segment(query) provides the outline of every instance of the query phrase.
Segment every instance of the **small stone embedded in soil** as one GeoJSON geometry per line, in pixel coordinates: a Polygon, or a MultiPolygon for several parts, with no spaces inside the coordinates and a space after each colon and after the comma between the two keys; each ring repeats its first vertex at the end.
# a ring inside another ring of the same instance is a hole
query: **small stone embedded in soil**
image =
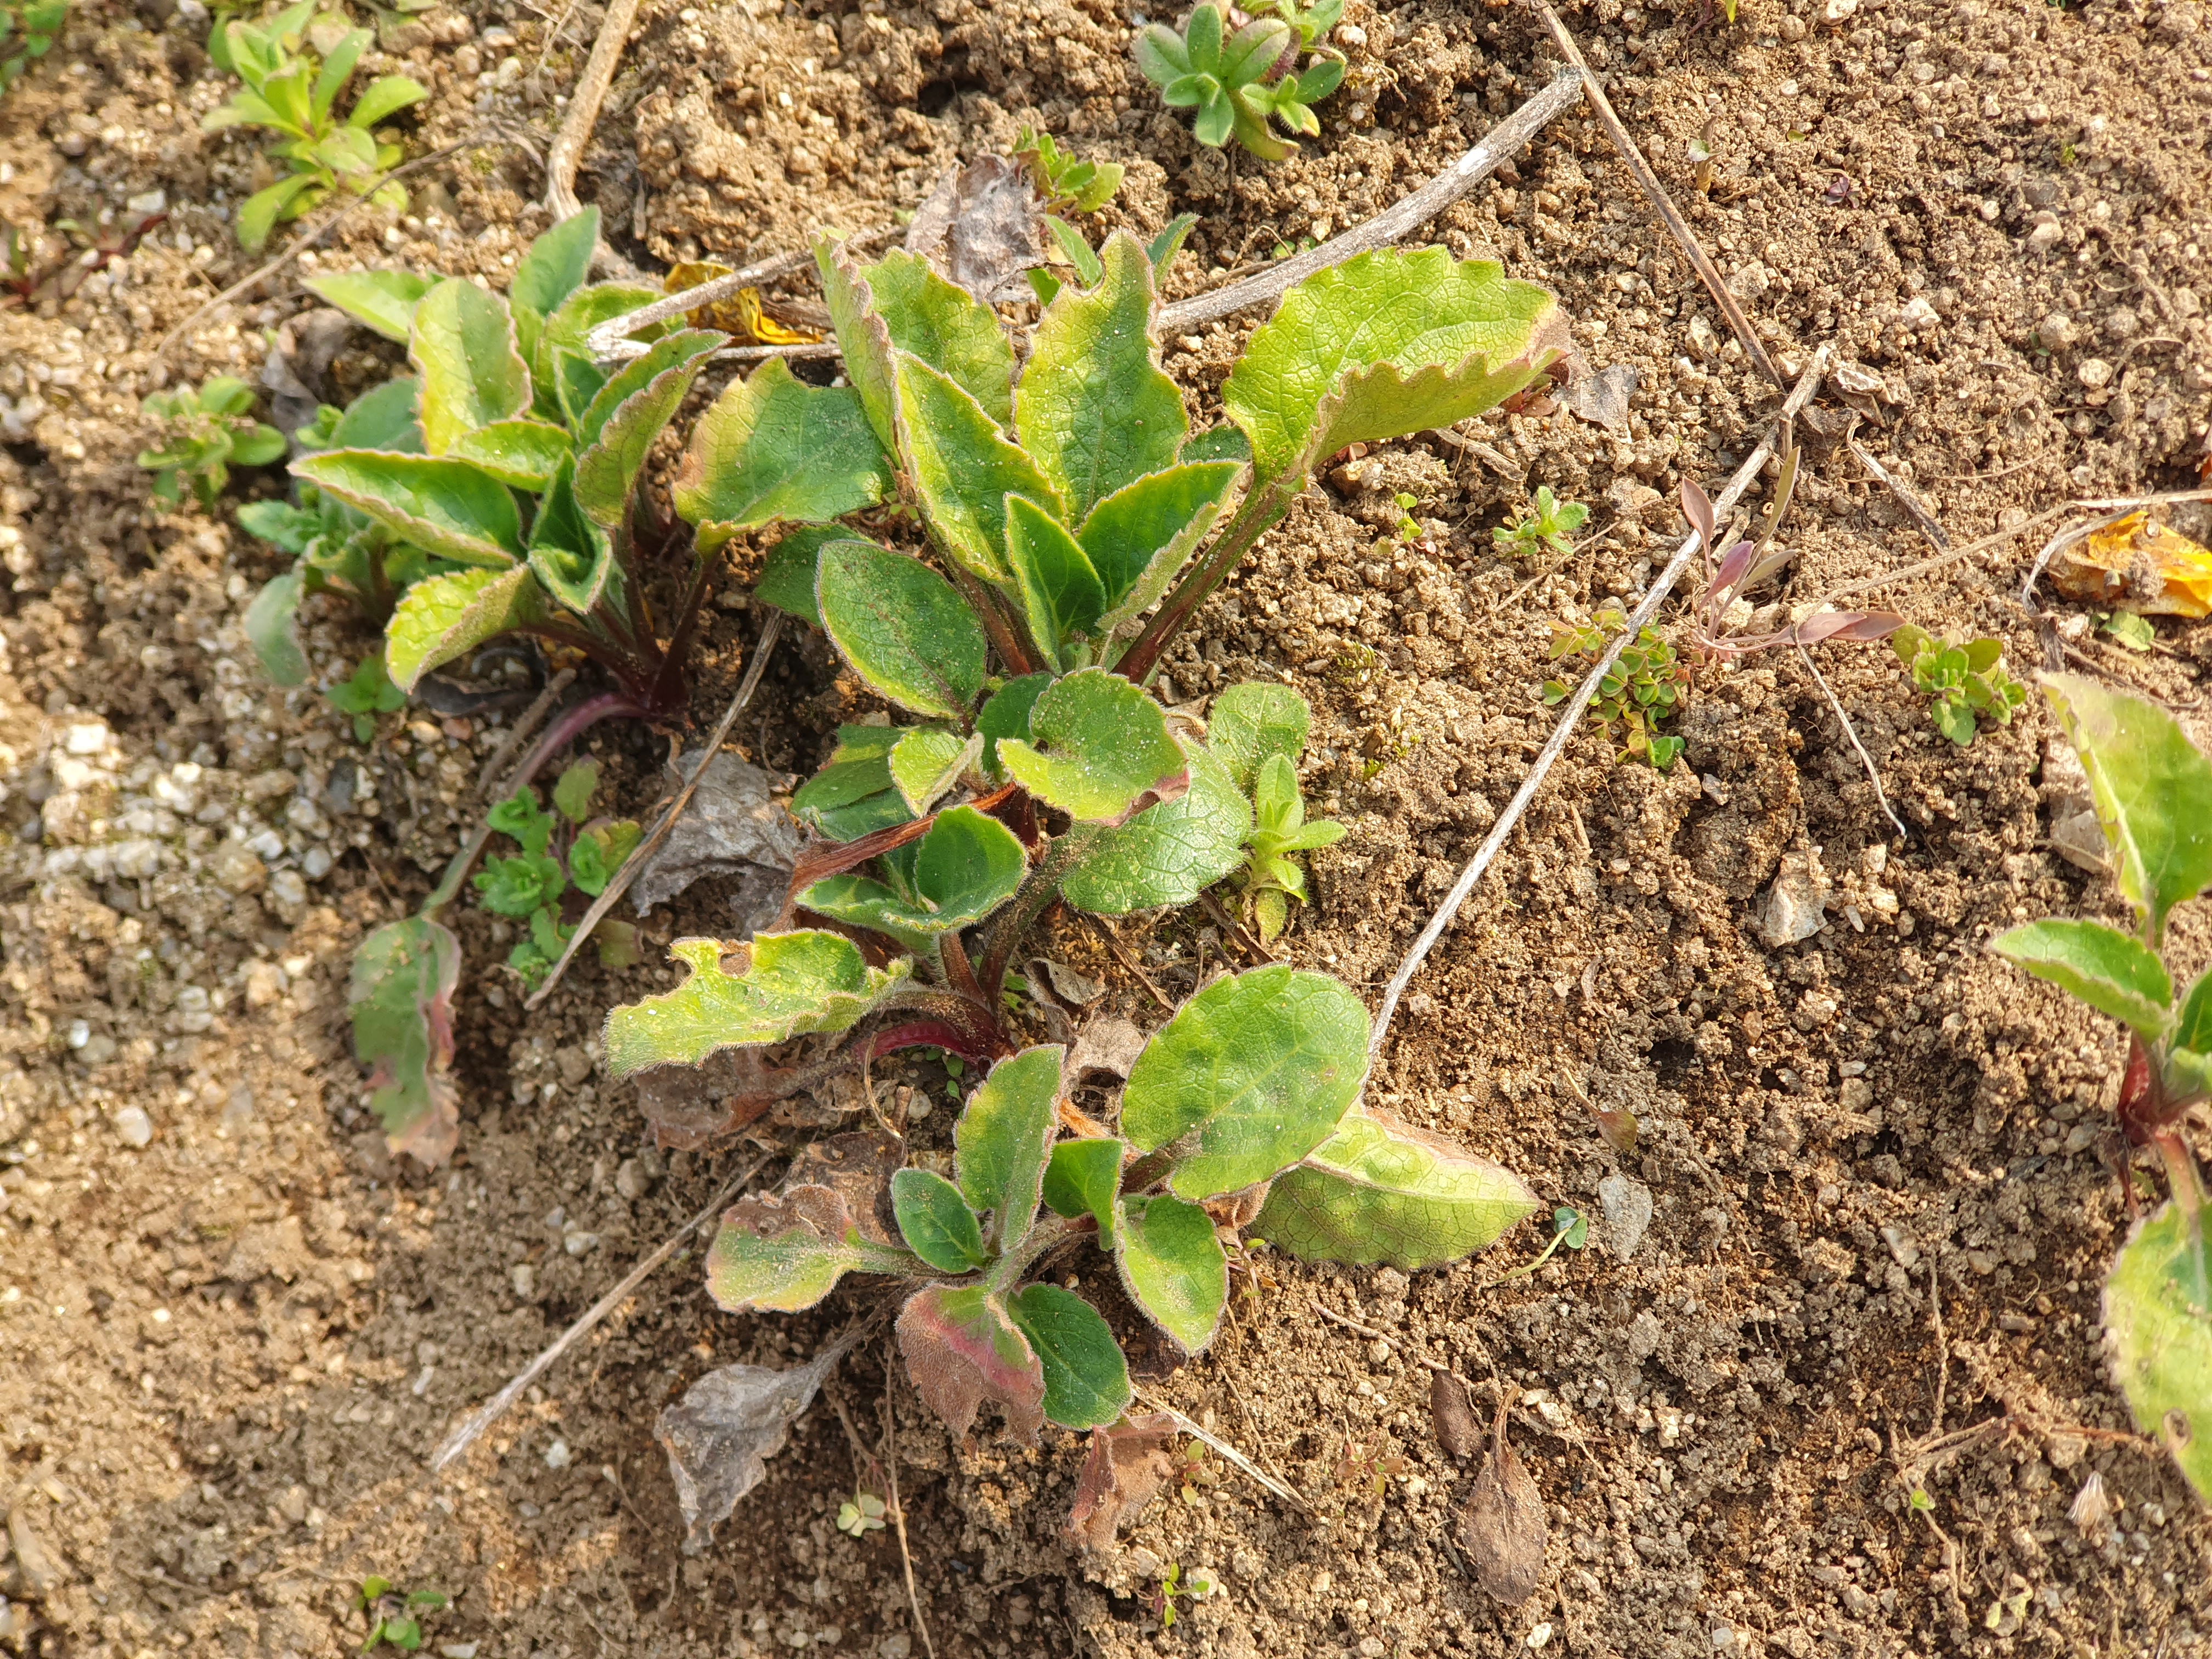
{"type": "Polygon", "coordinates": [[[150,1143],[154,1134],[154,1126],[148,1114],[139,1106],[128,1105],[115,1112],[113,1121],[117,1133],[125,1143],[135,1148],[143,1148],[150,1143]]]}
{"type": "Polygon", "coordinates": [[[1761,940],[1770,948],[1778,949],[1813,937],[1825,924],[1824,904],[1832,889],[1815,848],[1796,850],[1784,854],[1760,913],[1759,927],[1761,940]]]}
{"type": "Polygon", "coordinates": [[[568,1467],[573,1460],[573,1455],[564,1439],[556,1438],[546,1449],[543,1455],[547,1467],[558,1470],[568,1467]]]}
{"type": "Polygon", "coordinates": [[[1650,1188],[1633,1178],[1615,1172],[1600,1182],[1597,1189],[1605,1224],[1603,1232],[1606,1245],[1617,1260],[1625,1261],[1634,1256],[1646,1234],[1654,1214],[1654,1199],[1650,1188]]]}

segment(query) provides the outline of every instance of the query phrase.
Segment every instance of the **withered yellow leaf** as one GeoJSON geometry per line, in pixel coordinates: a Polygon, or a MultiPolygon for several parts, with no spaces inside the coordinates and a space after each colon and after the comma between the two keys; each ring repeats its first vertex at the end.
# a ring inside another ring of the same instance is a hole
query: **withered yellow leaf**
{"type": "Polygon", "coordinates": [[[2054,562],[2051,578],[2058,591],[2070,598],[2137,613],[2200,618],[2212,613],[2212,551],[2139,510],[2092,533],[2054,562]]]}

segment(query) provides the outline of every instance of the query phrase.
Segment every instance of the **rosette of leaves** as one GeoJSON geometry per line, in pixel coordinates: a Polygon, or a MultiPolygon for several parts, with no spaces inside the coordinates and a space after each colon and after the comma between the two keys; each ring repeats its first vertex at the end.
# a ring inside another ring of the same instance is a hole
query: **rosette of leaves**
{"type": "MultiPolygon", "coordinates": [[[[599,770],[596,762],[582,762],[566,769],[552,789],[554,811],[544,811],[528,785],[492,808],[486,819],[489,829],[518,842],[516,854],[491,857],[471,881],[483,909],[525,923],[525,937],[511,950],[507,964],[527,986],[536,987],[560,958],[574,931],[562,919],[562,902],[570,885],[589,898],[599,896],[641,839],[641,827],[635,821],[587,820],[599,770]]],[[[635,960],[635,930],[627,924],[602,921],[592,932],[604,965],[625,965],[635,960]]]]}
{"type": "Polygon", "coordinates": [[[1889,642],[1915,689],[1929,696],[1931,716],[1939,731],[1960,748],[1971,745],[1982,719],[2008,726],[2014,710],[2025,704],[2026,690],[2002,666],[2002,642],[1994,638],[1967,639],[1948,634],[1941,638],[1911,624],[1904,624],[1893,632],[1889,642]]]}
{"type": "MultiPolygon", "coordinates": [[[[1689,675],[1671,644],[1648,625],[1622,651],[1601,680],[1588,717],[1611,730],[1618,725],[1624,733],[1619,759],[1644,758],[1657,772],[1668,771],[1684,747],[1681,738],[1660,733],[1657,723],[1678,712],[1689,675]]],[[[1596,611],[1589,624],[1556,626],[1548,653],[1553,661],[1576,654],[1594,664],[1602,659],[1609,636],[1624,629],[1626,618],[1619,610],[1609,607],[1596,611]]],[[[1554,706],[1572,696],[1575,687],[1555,678],[1544,684],[1542,696],[1547,706],[1554,706]]]]}
{"type": "Polygon", "coordinates": [[[1272,131],[1271,119],[1293,134],[1318,135],[1321,125],[1310,106],[1333,94],[1344,79],[1346,63],[1333,52],[1315,56],[1299,70],[1297,59],[1342,8],[1285,9],[1297,21],[1290,23],[1277,16],[1258,16],[1229,34],[1221,7],[1206,0],[1193,9],[1181,33],[1164,24],[1148,25],[1135,39],[1137,66],[1171,107],[1194,108],[1194,134],[1202,144],[1218,149],[1231,137],[1264,161],[1284,159],[1297,148],[1272,131]]]}
{"type": "Polygon", "coordinates": [[[236,20],[225,25],[226,64],[245,84],[244,89],[203,118],[204,130],[255,125],[281,135],[286,140],[270,152],[290,169],[286,177],[249,197],[238,210],[238,234],[247,250],[261,248],[277,223],[293,221],[340,189],[398,213],[408,203],[404,188],[385,179],[401,157],[399,146],[375,137],[375,125],[429,95],[426,88],[405,76],[380,76],[362,92],[343,122],[336,118],[335,104],[373,39],[371,30],[349,27],[341,16],[317,16],[319,0],[302,0],[260,26],[236,20]]]}
{"type": "Polygon", "coordinates": [[[198,387],[147,394],[142,405],[146,413],[168,425],[162,447],[140,452],[137,465],[157,474],[151,493],[154,500],[166,507],[176,507],[187,489],[204,508],[211,507],[228,486],[230,465],[264,466],[283,458],[285,449],[283,435],[274,428],[252,418],[255,393],[247,383],[230,376],[214,376],[198,387]]]}
{"type": "Polygon", "coordinates": [[[1247,911],[1263,944],[1271,944],[1288,926],[1291,902],[1306,902],[1305,878],[1295,855],[1332,845],[1346,833],[1343,824],[1328,821],[1307,822],[1296,768],[1310,730],[1310,712],[1304,699],[1286,688],[1261,683],[1229,687],[1215,699],[1208,717],[1208,747],[1224,761],[1237,787],[1252,799],[1253,818],[1246,865],[1237,881],[1247,911]]]}
{"type": "Polygon", "coordinates": [[[2136,1225],[2106,1279],[2103,1310],[2118,1380],[2141,1430],[2162,1440],[2201,1498],[2212,1502],[2212,1249],[2207,1249],[2204,1185],[2185,1126],[2212,1100],[2212,972],[2178,988],[2160,951],[2169,913],[2212,884],[2212,766],[2163,708],[2075,675],[2052,675],[2040,684],[2086,771],[2118,887],[2138,921],[2133,934],[2091,921],[2054,918],[2014,928],[1992,942],[1991,950],[2128,1027],[2131,1043],[2118,1104],[2119,1125],[2131,1146],[2154,1148],[2167,1176],[2167,1201],[2136,1225]]]}

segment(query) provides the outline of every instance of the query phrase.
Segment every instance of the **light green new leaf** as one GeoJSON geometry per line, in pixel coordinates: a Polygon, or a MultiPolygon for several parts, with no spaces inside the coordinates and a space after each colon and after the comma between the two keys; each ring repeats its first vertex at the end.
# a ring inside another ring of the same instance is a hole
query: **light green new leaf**
{"type": "Polygon", "coordinates": [[[352,959],[349,1000],[356,1056],[372,1069],[370,1101],[393,1152],[406,1151],[432,1168],[443,1162],[457,1145],[459,1117],[454,1086],[447,1073],[454,1050],[450,1006],[460,964],[459,943],[448,928],[418,915],[380,927],[362,941],[352,959]]]}
{"type": "Polygon", "coordinates": [[[909,899],[880,882],[854,874],[835,875],[812,884],[799,897],[800,906],[833,920],[885,933],[921,950],[942,933],[963,928],[984,919],[1012,897],[1027,870],[1026,857],[1014,832],[973,806],[961,805],[943,811],[916,845],[913,867],[914,896],[909,899]]]}
{"type": "Polygon", "coordinates": [[[984,1287],[936,1285],[918,1291],[902,1309],[895,1327],[903,1359],[920,1394],[959,1438],[967,1436],[985,1399],[998,1401],[1005,1410],[1009,1431],[1018,1439],[1033,1444],[1042,1420],[1047,1386],[1040,1358],[999,1296],[984,1287]]]}
{"type": "Polygon", "coordinates": [[[535,493],[543,491],[571,453],[570,436],[563,428],[527,417],[497,422],[464,434],[447,451],[451,459],[469,463],[506,484],[535,493]]]}
{"type": "Polygon", "coordinates": [[[957,1183],[969,1206],[992,1215],[991,1239],[999,1254],[1012,1252],[1028,1237],[1035,1221],[1055,1133],[1065,1050],[1058,1045],[1032,1047],[998,1063],[969,1101],[955,1127],[957,1183]]]}
{"type": "Polygon", "coordinates": [[[937,274],[924,261],[896,249],[865,273],[875,310],[884,325],[891,345],[921,360],[966,390],[1000,428],[1012,424],[1014,358],[1010,341],[994,312],[966,292],[937,274]]]}
{"type": "Polygon", "coordinates": [[[374,270],[326,275],[307,279],[303,285],[323,300],[388,339],[402,343],[409,343],[416,306],[434,284],[435,279],[399,270],[374,270]]]}
{"type": "Polygon", "coordinates": [[[822,629],[817,587],[819,549],[831,542],[850,538],[851,532],[838,526],[808,526],[788,533],[770,548],[754,589],[755,598],[799,617],[818,630],[822,629]]]}
{"type": "Polygon", "coordinates": [[[431,576],[411,586],[400,599],[386,628],[386,669],[393,684],[410,692],[422,674],[504,633],[522,630],[549,619],[551,614],[544,592],[526,565],[504,571],[476,569],[431,576]]]}
{"type": "Polygon", "coordinates": [[[886,969],[870,968],[854,943],[837,934],[811,929],[755,935],[750,945],[730,947],[710,939],[679,939],[669,951],[691,971],[678,988],[610,1012],[605,1025],[605,1051],[611,1074],[619,1077],[655,1064],[696,1065],[724,1048],[785,1042],[798,1035],[847,1030],[882,997],[907,981],[912,964],[902,957],[886,969]],[[734,973],[724,968],[726,957],[742,963],[734,973]]]}
{"type": "MultiPolygon", "coordinates": [[[[588,280],[590,265],[599,237],[600,217],[597,206],[589,206],[556,224],[537,237],[517,266],[509,284],[508,297],[518,315],[527,314],[538,324],[553,314],[566,300],[588,280]]],[[[532,344],[538,328],[532,327],[532,344]]]]}
{"type": "Polygon", "coordinates": [[[1262,1210],[1248,1231],[1303,1258],[1366,1265],[1381,1261],[1407,1272],[1460,1259],[1490,1245],[1507,1229],[1540,1207],[1540,1201],[1520,1179],[1504,1169],[1367,1104],[1348,1111],[1333,1135],[1297,1166],[1274,1178],[1262,1210]]]}
{"type": "Polygon", "coordinates": [[[1244,861],[1243,844],[1252,828],[1252,811],[1223,761],[1194,743],[1183,748],[1190,772],[1189,787],[1181,797],[1146,808],[1121,825],[1104,830],[1061,881],[1061,897],[1080,911],[1112,915],[1194,902],[1206,888],[1227,877],[1244,861]]]}
{"type": "Polygon", "coordinates": [[[906,1244],[929,1266],[943,1273],[961,1274],[982,1266],[987,1260],[977,1217],[963,1198],[960,1189],[943,1176],[924,1169],[910,1168],[898,1170],[892,1177],[891,1190],[895,1216],[906,1244]]]}
{"type": "Polygon", "coordinates": [[[297,611],[303,594],[306,571],[296,567],[264,584],[249,607],[244,622],[246,635],[270,678],[279,685],[289,687],[305,684],[309,666],[297,626],[297,611]]]}
{"type": "Polygon", "coordinates": [[[1257,682],[1232,685],[1216,696],[1208,711],[1206,745],[1227,763],[1239,789],[1249,794],[1254,788],[1258,769],[1272,756],[1281,756],[1294,765],[1306,744],[1311,714],[1304,698],[1283,684],[1257,682]]]}
{"type": "Polygon", "coordinates": [[[1211,1344],[1227,1298],[1227,1261],[1211,1217],[1200,1206],[1164,1194],[1122,1200],[1115,1254],[1121,1282],[1132,1298],[1187,1354],[1196,1354],[1211,1344]]]}
{"type": "Polygon", "coordinates": [[[2114,1373],[2140,1430],[2161,1440],[2202,1501],[2212,1504],[2212,1269],[2203,1234],[2171,1200],[2142,1223],[2116,1259],[2104,1292],[2104,1328],[2112,1345],[2114,1373]]]}
{"type": "Polygon", "coordinates": [[[1360,1092],[1367,1071],[1368,1015],[1357,996],[1334,978],[1276,964],[1217,981],[1197,994],[1152,1037],[1133,1067],[1123,1097],[1121,1128],[1139,1152],[1176,1144],[1176,1159],[1167,1184],[1180,1197],[1197,1201],[1247,1188],[1274,1176],[1311,1152],[1332,1134],[1360,1092]]]}
{"type": "Polygon", "coordinates": [[[315,198],[309,196],[307,204],[301,202],[303,194],[317,188],[317,173],[310,172],[292,174],[251,195],[239,208],[236,227],[241,247],[257,252],[265,243],[281,217],[294,217],[315,198]]]}
{"type": "Polygon", "coordinates": [[[435,283],[414,308],[409,353],[420,382],[418,415],[428,454],[444,456],[468,432],[522,415],[531,407],[531,378],[518,346],[507,301],[459,277],[435,283]]]}
{"type": "Polygon", "coordinates": [[[401,540],[457,562],[500,569],[514,565],[524,551],[519,509],[507,486],[473,466],[457,460],[380,451],[332,450],[299,458],[290,471],[382,525],[401,540]]]}
{"type": "Polygon", "coordinates": [[[2145,916],[2150,944],[2160,942],[2167,911],[2212,884],[2212,765],[2189,739],[2172,716],[2148,702],[2108,690],[2093,679],[2077,675],[2045,676],[2041,684],[2088,775],[2099,821],[2114,854],[2122,894],[2145,916]]]}
{"type": "Polygon", "coordinates": [[[881,447],[887,453],[898,453],[896,422],[897,396],[893,369],[894,344],[886,323],[876,309],[868,270],[857,261],[838,239],[823,233],[814,239],[812,249],[848,382],[860,395],[865,413],[881,447]]]}
{"type": "Polygon", "coordinates": [[[1105,592],[1082,547],[1060,522],[1026,497],[1014,495],[1006,499],[1006,552],[1032,640],[1046,653],[1050,668],[1065,667],[1064,647],[1093,630],[1105,605],[1105,592]]]}
{"type": "Polygon", "coordinates": [[[1060,1426],[1077,1430],[1103,1428],[1120,1419],[1133,1399],[1126,1359],[1104,1320],[1085,1300],[1056,1285],[1034,1283],[1008,1300],[1008,1310],[1042,1366],[1044,1415],[1060,1426]]]}
{"type": "Polygon", "coordinates": [[[1095,1138],[1061,1141],[1053,1147],[1041,1192],[1044,1203],[1057,1214],[1070,1219],[1090,1214],[1098,1223],[1100,1246],[1109,1250],[1114,1247],[1116,1204],[1126,1148],[1119,1139],[1095,1138]]]}
{"type": "Polygon", "coordinates": [[[711,1295],[724,1310],[795,1312],[817,1304],[848,1271],[906,1277],[922,1277],[926,1265],[908,1252],[872,1239],[860,1229],[842,1194],[826,1185],[800,1184],[777,1194],[747,1194],[726,1213],[707,1257],[707,1282],[711,1295]]]}
{"type": "Polygon", "coordinates": [[[732,382],[695,427],[672,491],[679,517],[698,527],[697,548],[709,553],[738,532],[785,520],[818,525],[884,500],[896,488],[890,468],[852,387],[815,387],[799,381],[781,359],[770,359],[747,380],[732,382]]]}
{"type": "Polygon", "coordinates": [[[1316,460],[1356,441],[1377,441],[1455,422],[1487,409],[1533,380],[1571,347],[1564,314],[1547,289],[1507,278],[1494,262],[1455,261],[1446,249],[1433,247],[1410,253],[1387,250],[1364,254],[1305,279],[1287,292],[1273,318],[1255,331],[1223,390],[1225,410],[1249,437],[1260,477],[1301,479],[1316,460]]]}
{"type": "Polygon", "coordinates": [[[568,611],[586,617],[600,603],[616,571],[611,542],[606,532],[584,513],[573,487],[574,462],[562,457],[532,526],[529,566],[540,582],[568,611]]]}
{"type": "Polygon", "coordinates": [[[635,479],[658,434],[675,412],[710,353],[724,343],[727,337],[712,331],[685,330],[664,337],[605,381],[577,424],[576,493],[579,501],[592,519],[611,529],[620,525],[635,479]]]}
{"type": "Polygon", "coordinates": [[[1006,581],[1010,574],[1006,552],[1006,497],[1010,494],[1025,496],[1057,517],[1062,507],[1057,494],[1026,454],[1002,436],[985,410],[969,392],[939,371],[908,353],[895,355],[898,446],[931,526],[951,556],[971,574],[993,581],[1006,581]]]}
{"type": "Polygon", "coordinates": [[[889,758],[891,780],[914,816],[925,815],[937,801],[980,757],[983,743],[980,734],[963,738],[957,732],[940,727],[916,727],[902,732],[889,758]]]}
{"type": "Polygon", "coordinates": [[[1017,392],[1016,405],[1021,446],[1052,480],[1072,520],[1083,520],[1097,502],[1140,477],[1172,466],[1189,428],[1180,391],[1159,367],[1150,325],[1154,297],[1153,268],[1142,246],[1125,231],[1116,231],[1101,250],[1105,275],[1094,289],[1064,287],[1042,314],[1017,392]]]}
{"type": "Polygon", "coordinates": [[[915,713],[965,720],[984,683],[985,641],[981,624],[946,579],[917,560],[865,541],[844,540],[824,544],[818,555],[817,604],[826,632],[856,671],[879,693],[915,713]]]}
{"type": "Polygon", "coordinates": [[[1123,627],[1159,599],[1218,519],[1231,484],[1243,468],[1239,462],[1212,462],[1174,466],[1136,480],[1097,502],[1084,520],[1077,535],[1103,587],[1108,608],[1097,629],[1103,635],[1123,627]]]}
{"type": "Polygon", "coordinates": [[[1991,942],[1990,950],[2140,1032],[2147,1042],[2155,1044],[2164,1035],[2172,1015],[2172,988],[2167,970],[2155,954],[2136,940],[2096,922],[2051,919],[2013,929],[1991,942]]]}
{"type": "Polygon", "coordinates": [[[1080,820],[1120,823],[1146,793],[1170,799],[1182,793],[1187,776],[1186,758],[1166,728],[1164,712],[1141,689],[1103,669],[1080,670],[1051,684],[1030,710],[1030,740],[1004,738],[997,744],[1000,763],[1032,794],[1080,820]]]}
{"type": "Polygon", "coordinates": [[[425,453],[416,409],[419,398],[419,383],[411,376],[402,376],[383,383],[362,393],[349,405],[331,429],[330,447],[336,449],[368,449],[419,454],[425,453]]]}
{"type": "Polygon", "coordinates": [[[902,733],[890,727],[839,726],[839,744],[828,763],[795,793],[791,807],[795,818],[834,841],[849,841],[877,830],[910,821],[914,816],[892,783],[888,760],[902,733]]]}

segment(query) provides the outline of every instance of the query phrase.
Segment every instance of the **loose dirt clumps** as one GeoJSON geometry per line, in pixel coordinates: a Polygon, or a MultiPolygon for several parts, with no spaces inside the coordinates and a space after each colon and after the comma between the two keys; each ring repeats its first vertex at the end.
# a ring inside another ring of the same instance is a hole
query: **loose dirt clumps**
{"type": "MultiPolygon", "coordinates": [[[[243,609],[280,559],[219,514],[163,514],[133,463],[140,398],[217,372],[257,380],[301,274],[367,264],[476,275],[497,286],[544,221],[537,157],[600,9],[486,3],[383,15],[365,72],[407,72],[433,90],[404,118],[410,155],[466,143],[412,178],[404,215],[365,210],[234,306],[162,337],[248,270],[230,226],[268,177],[251,134],[204,134],[205,7],[78,0],[65,40],[0,100],[0,218],[106,228],[167,216],[64,301],[0,312],[0,1647],[71,1655],[337,1655],[367,1626],[349,1608],[368,1573],[455,1596],[425,1651],[571,1656],[921,1653],[892,1534],[833,1522],[857,1486],[880,1493],[881,1346],[864,1347],[703,1553],[683,1550],[656,1413],[714,1364],[816,1352],[860,1313],[865,1291],[789,1322],[718,1315],[692,1253],[662,1271],[551,1372],[449,1477],[425,1473],[449,1428],[761,1152],[661,1154],[600,1076],[604,1010],[672,982],[657,946],[728,927],[735,883],[708,882],[656,913],[628,970],[580,966],[535,1015],[495,967],[506,925],[460,912],[462,1152],[447,1170],[394,1166],[365,1110],[343,1013],[347,960],[364,931],[417,902],[478,809],[470,798],[513,708],[441,715],[419,702],[356,743],[314,688],[344,676],[372,636],[337,609],[309,608],[310,688],[278,692],[259,675],[243,609]]],[[[1581,1251],[1505,1284],[1540,1226],[1445,1273],[1355,1272],[1255,1253],[1232,1287],[1233,1322],[1206,1357],[1138,1348],[1138,1382],[1304,1493],[1313,1514],[1270,1501],[1215,1456],[1177,1468],[1116,1546],[1079,1552],[1063,1530],[1083,1449],[957,1442],[899,1383],[890,1392],[919,1596],[939,1653],[2190,1654],[2212,1632],[2212,1528],[2169,1463],[2129,1431],[2104,1367],[2097,1288],[2127,1219],[2106,1135],[2122,1045],[1983,950],[2014,922],[2106,912],[2110,887],[2051,851],[2039,702],[1958,750],[1880,647],[1826,647],[1819,660],[1910,835],[1899,837],[1825,698],[1794,653],[1700,671],[1666,775],[1620,764],[1595,726],[1576,742],[1400,1010],[1374,1098],[1413,1124],[1449,1132],[1594,1219],[1581,1251]],[[1516,1395],[1507,1430],[1549,1519],[1537,1591],[1508,1610],[1455,1553],[1474,1465],[1436,1444],[1423,1356],[1516,1395]],[[1162,1633],[1152,1599],[1170,1565],[1221,1589],[1162,1633]],[[1634,1152],[1616,1153],[1587,1103],[1629,1108],[1634,1152]],[[1769,927],[1778,877],[1818,930],[1769,927]]],[[[1935,513],[1955,544],[2077,495],[2139,493],[2197,481],[2212,400],[2212,42],[2197,4],[1745,0],[1734,24],[1602,0],[1568,24],[1787,374],[1823,343],[1863,372],[1823,415],[1856,412],[1859,441],[1935,513]]],[[[1592,365],[1636,374],[1627,416],[1593,425],[1547,398],[1332,472],[1214,600],[1164,669],[1176,702],[1252,677],[1293,684],[1315,709],[1306,794],[1352,832],[1315,859],[1292,959],[1376,990],[1526,773],[1553,623],[1634,599],[1680,534],[1677,482],[1736,462],[1772,401],[1594,127],[1577,111],[1432,233],[1551,285],[1592,365]],[[1595,508],[1574,558],[1501,562],[1490,533],[1540,482],[1595,508]]],[[[1328,235],[1428,178],[1548,75],[1553,53],[1510,7],[1352,0],[1322,136],[1278,166],[1194,144],[1126,54],[1133,15],[1095,4],[647,5],[588,152],[579,191],[642,267],[803,246],[821,226],[891,226],[953,161],[1003,149],[1026,123],[1131,165],[1105,224],[1200,223],[1164,283],[1178,296],[1328,235]]],[[[1810,450],[1784,537],[1786,608],[1930,551],[1839,441],[1810,450]]],[[[1200,909],[1109,940],[1072,918],[1060,957],[1146,1029],[1170,999],[1237,964],[1200,909]]],[[[817,641],[786,646],[738,737],[745,758],[802,775],[867,705],[817,641]]],[[[1997,635],[2024,675],[2045,647],[2013,598],[2032,535],[1877,597],[1924,626],[1997,635]]],[[[2191,711],[2203,696],[2205,630],[2171,623],[2132,656],[2075,623],[2052,641],[2074,665],[2191,711]]],[[[744,599],[750,547],[702,646],[696,714],[711,719],[758,620],[744,599]]],[[[1166,368],[1210,418],[1248,318],[1163,342],[1166,368]]],[[[946,1078],[919,1060],[876,1076],[909,1110],[921,1155],[950,1150],[946,1078]]],[[[607,799],[648,806],[665,745],[609,727],[607,799]]],[[[784,1149],[860,1107],[852,1091],[781,1115],[767,1139],[784,1149]]],[[[350,395],[395,354],[354,336],[325,390],[350,395]]],[[[2212,930],[2186,908],[2174,949],[2212,958],[2212,930]]]]}

